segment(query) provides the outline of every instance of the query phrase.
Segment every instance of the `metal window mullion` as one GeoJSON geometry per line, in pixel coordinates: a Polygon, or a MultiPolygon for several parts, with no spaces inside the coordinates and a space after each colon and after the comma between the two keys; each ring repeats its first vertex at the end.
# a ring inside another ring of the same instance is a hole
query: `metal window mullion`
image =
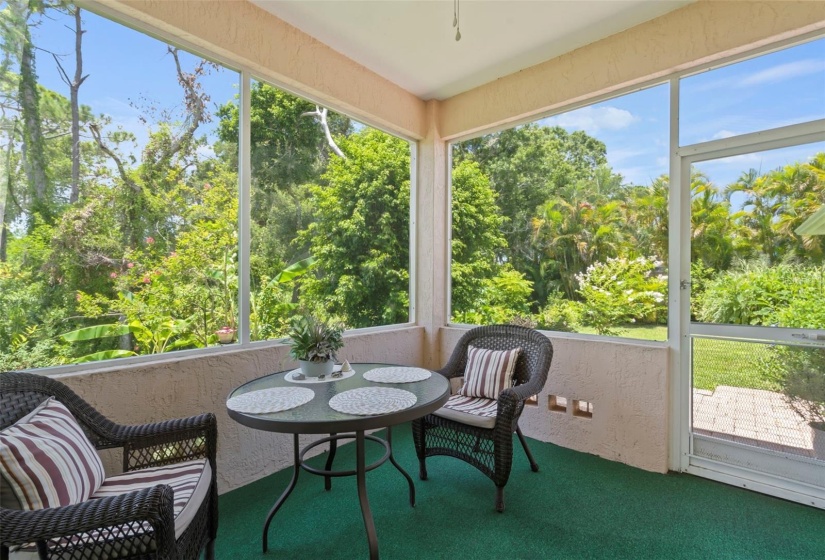
{"type": "Polygon", "coordinates": [[[416,324],[418,315],[417,308],[417,299],[419,292],[416,286],[419,268],[418,263],[418,237],[417,233],[418,199],[418,142],[408,141],[410,150],[410,189],[409,212],[409,222],[408,227],[409,231],[408,294],[408,322],[416,324]]]}
{"type": "Polygon", "coordinates": [[[670,349],[670,428],[671,444],[669,452],[670,469],[680,471],[686,468],[689,455],[690,417],[690,398],[689,351],[687,333],[688,320],[683,317],[683,310],[689,307],[689,296],[681,287],[684,280],[689,277],[689,223],[689,180],[686,197],[682,174],[682,162],[678,152],[680,129],[680,82],[677,76],[670,79],[669,118],[669,152],[670,156],[668,206],[668,345],[670,349]]]}
{"type": "Polygon", "coordinates": [[[453,264],[452,243],[453,228],[452,227],[453,215],[452,208],[453,186],[452,180],[453,162],[453,142],[445,142],[445,148],[446,152],[445,162],[446,168],[445,172],[446,190],[446,213],[445,243],[442,249],[446,255],[447,272],[446,273],[443,286],[445,299],[444,304],[445,319],[444,323],[447,325],[452,325],[452,310],[453,306],[452,297],[452,268],[453,264]]]}
{"type": "Polygon", "coordinates": [[[705,161],[750,153],[796,146],[825,140],[825,118],[813,121],[744,134],[732,137],[693,144],[679,148],[679,155],[688,158],[690,162],[705,161]]]}
{"type": "Polygon", "coordinates": [[[239,112],[239,167],[238,171],[239,197],[238,204],[239,252],[238,265],[239,271],[238,284],[239,326],[239,342],[243,345],[251,342],[250,323],[250,242],[251,176],[251,79],[248,71],[242,71],[241,76],[239,112]]]}
{"type": "Polygon", "coordinates": [[[697,336],[707,338],[716,338],[754,342],[785,343],[793,345],[806,345],[817,346],[825,344],[825,330],[783,327],[775,326],[718,324],[707,323],[690,323],[691,336],[697,336]]]}

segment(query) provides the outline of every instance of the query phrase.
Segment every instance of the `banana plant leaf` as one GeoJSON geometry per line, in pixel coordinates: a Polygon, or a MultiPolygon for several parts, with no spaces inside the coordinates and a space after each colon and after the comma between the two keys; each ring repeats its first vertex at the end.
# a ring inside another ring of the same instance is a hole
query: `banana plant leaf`
{"type": "Polygon", "coordinates": [[[316,258],[312,256],[308,257],[308,258],[295,262],[284,269],[273,278],[272,282],[281,284],[289,282],[307,273],[316,262],[316,258]]]}
{"type": "Polygon", "coordinates": [[[77,364],[82,363],[128,357],[139,355],[133,351],[125,350],[118,350],[108,350],[86,355],[76,359],[71,362],[77,364]]]}
{"type": "Polygon", "coordinates": [[[67,342],[72,342],[85,341],[114,336],[122,336],[131,332],[130,325],[117,324],[111,324],[97,325],[83,328],[60,335],[60,338],[67,342]]]}

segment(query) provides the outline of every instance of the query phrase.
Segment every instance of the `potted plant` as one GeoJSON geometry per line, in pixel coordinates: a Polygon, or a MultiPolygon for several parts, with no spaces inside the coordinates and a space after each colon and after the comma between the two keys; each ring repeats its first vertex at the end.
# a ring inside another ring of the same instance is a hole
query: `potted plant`
{"type": "Polygon", "coordinates": [[[800,349],[796,348],[792,349],[784,348],[782,352],[784,370],[781,380],[783,392],[796,413],[806,420],[812,430],[814,455],[818,458],[825,460],[825,350],[813,348],[800,349]]]}
{"type": "Polygon", "coordinates": [[[224,326],[215,331],[218,338],[218,342],[221,344],[229,344],[233,342],[235,337],[236,329],[230,326],[224,326]]]}
{"type": "Polygon", "coordinates": [[[300,363],[302,373],[308,377],[316,377],[322,375],[330,375],[333,371],[337,351],[343,346],[343,327],[338,324],[329,323],[309,314],[295,316],[290,324],[289,336],[291,340],[291,346],[290,355],[300,363]]]}

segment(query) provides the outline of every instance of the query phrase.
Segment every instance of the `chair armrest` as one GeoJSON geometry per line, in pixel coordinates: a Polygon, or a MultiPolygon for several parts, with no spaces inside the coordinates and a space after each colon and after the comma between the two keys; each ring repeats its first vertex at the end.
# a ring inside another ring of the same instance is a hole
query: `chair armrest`
{"type": "Polygon", "coordinates": [[[166,465],[199,458],[208,458],[214,473],[216,469],[217,424],[215,414],[207,413],[196,416],[141,425],[117,426],[117,439],[124,447],[123,460],[124,471],[166,465]]]}
{"type": "Polygon", "coordinates": [[[499,395],[498,399],[496,429],[506,429],[510,434],[515,428],[515,423],[524,407],[519,405],[538,392],[535,388],[533,383],[527,383],[521,385],[503,390],[499,395]]]}
{"type": "MultiPolygon", "coordinates": [[[[169,485],[158,485],[153,487],[111,497],[89,500],[75,505],[30,511],[0,508],[0,543],[6,547],[25,545],[39,541],[52,541],[45,546],[53,550],[56,557],[60,557],[63,548],[74,549],[78,547],[76,536],[80,539],[86,537],[99,542],[105,538],[122,540],[126,543],[135,536],[129,536],[128,531],[144,521],[151,526],[153,539],[157,549],[158,558],[169,558],[175,555],[175,535],[173,509],[173,491],[169,485]],[[98,538],[94,539],[94,532],[99,530],[98,538]]],[[[142,557],[146,554],[140,551],[141,543],[145,543],[145,537],[135,542],[135,554],[142,557]]],[[[43,551],[42,542],[37,547],[43,551]]]]}

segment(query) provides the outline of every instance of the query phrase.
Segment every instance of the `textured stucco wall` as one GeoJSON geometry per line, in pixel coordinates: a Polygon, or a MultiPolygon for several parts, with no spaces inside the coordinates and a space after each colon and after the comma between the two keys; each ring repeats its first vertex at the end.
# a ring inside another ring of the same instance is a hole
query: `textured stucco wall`
{"type": "Polygon", "coordinates": [[[690,5],[558,57],[445,100],[441,112],[441,135],[447,139],[512,122],[647,81],[801,34],[825,28],[825,1],[776,1],[768,2],[705,0],[690,5]]]}
{"type": "Polygon", "coordinates": [[[251,3],[239,0],[99,0],[90,2],[91,7],[125,15],[232,61],[245,65],[262,78],[273,80],[365,121],[416,139],[426,136],[424,103],[410,93],[251,3]]]}
{"type": "Polygon", "coordinates": [[[416,322],[425,327],[426,353],[422,363],[427,367],[439,367],[437,338],[440,327],[447,323],[447,279],[449,274],[450,256],[446,250],[448,235],[450,207],[447,174],[447,146],[439,134],[437,124],[440,104],[436,101],[427,101],[427,111],[429,135],[418,143],[415,188],[415,246],[417,267],[415,277],[416,322]]]}
{"type": "MultiPolygon", "coordinates": [[[[596,455],[650,471],[666,472],[668,468],[668,349],[662,346],[610,340],[563,338],[550,336],[554,349],[554,356],[547,384],[538,399],[538,406],[526,406],[520,421],[521,430],[529,437],[596,455]],[[593,402],[593,417],[588,419],[572,416],[572,399],[593,402]],[[568,398],[567,413],[551,412],[547,407],[550,393],[568,398]]],[[[440,331],[441,362],[445,364],[465,328],[445,328],[440,331]]]]}
{"type": "MultiPolygon", "coordinates": [[[[221,493],[237,488],[290,465],[292,461],[292,436],[258,431],[240,425],[228,417],[225,407],[225,398],[233,388],[262,375],[297,366],[288,356],[288,346],[278,345],[260,349],[230,351],[197,357],[168,359],[157,363],[57,376],[102,413],[118,423],[135,424],[212,412],[217,416],[219,434],[218,455],[218,485],[221,493]]],[[[423,327],[404,327],[370,334],[348,335],[338,359],[354,362],[381,362],[417,365],[423,352],[423,327]]],[[[117,472],[120,464],[120,454],[109,453],[105,457],[107,472],[117,472]]],[[[302,444],[312,441],[310,436],[302,437],[302,444]]]]}

